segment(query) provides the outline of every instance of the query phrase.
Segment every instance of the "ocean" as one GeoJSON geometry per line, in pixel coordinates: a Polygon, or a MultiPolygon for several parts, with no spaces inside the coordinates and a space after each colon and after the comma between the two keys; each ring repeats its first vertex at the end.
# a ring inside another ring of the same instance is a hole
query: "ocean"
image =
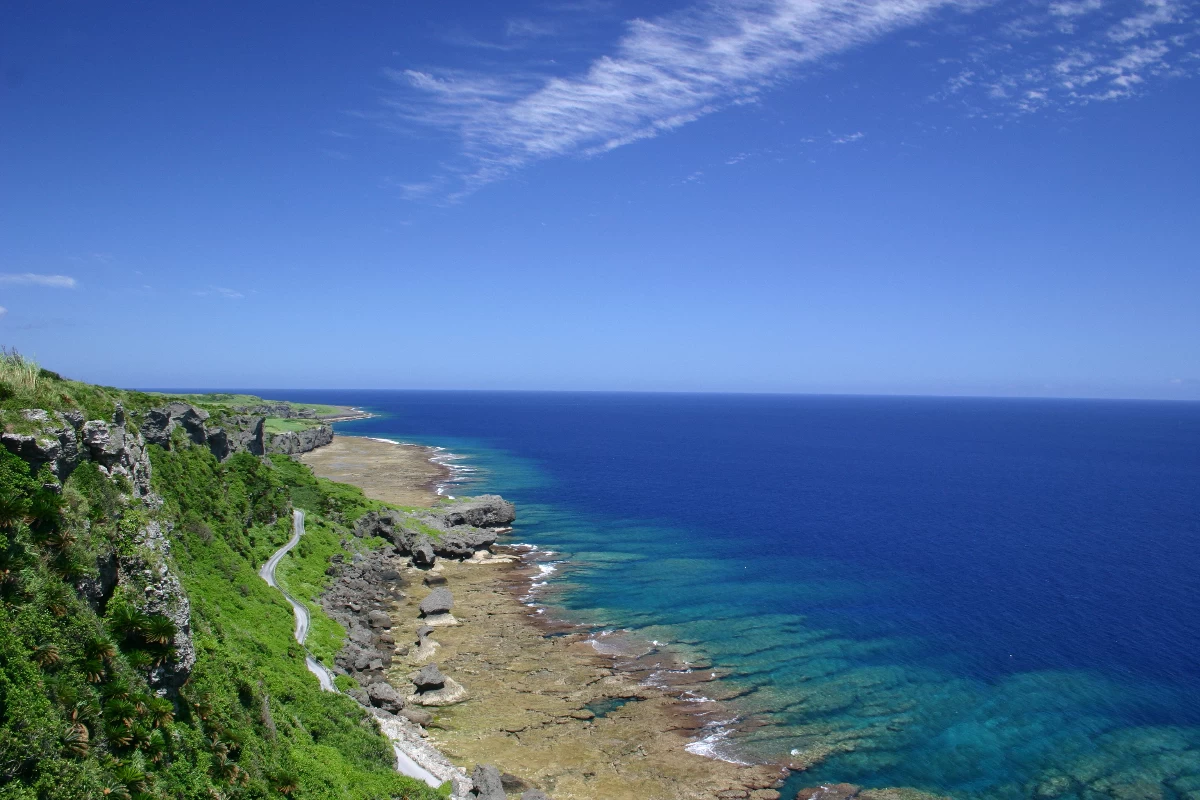
{"type": "Polygon", "coordinates": [[[737,719],[715,720],[692,748],[713,757],[812,764],[790,786],[845,782],[875,787],[906,786],[957,798],[1200,797],[1200,404],[1109,401],[810,396],[564,393],[295,391],[288,399],[362,406],[381,416],[337,425],[339,432],[437,445],[452,453],[461,483],[446,491],[465,494],[499,492],[519,505],[514,539],[553,553],[540,599],[564,618],[677,648],[736,688],[737,719]]]}

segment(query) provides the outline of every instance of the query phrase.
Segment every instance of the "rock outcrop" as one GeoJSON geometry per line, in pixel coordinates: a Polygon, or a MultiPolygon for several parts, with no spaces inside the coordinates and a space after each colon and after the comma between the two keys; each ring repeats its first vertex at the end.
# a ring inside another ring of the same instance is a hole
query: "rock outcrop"
{"type": "Polygon", "coordinates": [[[296,408],[286,402],[274,402],[268,401],[260,404],[249,406],[237,406],[232,409],[240,414],[289,419],[293,418],[300,419],[319,419],[318,414],[312,408],[296,408]]]}
{"type": "MultiPolygon", "coordinates": [[[[362,686],[368,687],[378,682],[386,682],[386,673],[397,650],[387,609],[393,600],[403,597],[397,556],[388,549],[374,550],[355,563],[335,563],[328,571],[335,578],[319,601],[326,613],[344,627],[348,634],[346,644],[334,659],[337,669],[352,677],[362,686]]],[[[378,704],[370,697],[365,698],[355,695],[362,703],[392,710],[378,704]]],[[[408,653],[403,646],[398,652],[408,653]]]]}
{"type": "Polygon", "coordinates": [[[247,452],[253,455],[263,455],[266,451],[264,436],[265,419],[260,416],[238,415],[222,417],[220,426],[210,424],[211,416],[208,412],[182,402],[173,402],[163,407],[152,409],[145,413],[141,422],[142,433],[147,443],[156,444],[167,449],[171,449],[175,429],[182,429],[186,440],[192,444],[206,446],[222,462],[237,452],[247,452]]]}
{"type": "Polygon", "coordinates": [[[80,412],[49,412],[39,409],[25,410],[23,414],[27,420],[38,425],[41,429],[32,434],[2,433],[0,441],[9,451],[26,461],[35,473],[45,465],[59,482],[65,481],[82,461],[93,461],[107,477],[125,479],[137,498],[146,498],[150,493],[150,465],[145,453],[143,436],[128,428],[124,411],[118,403],[111,422],[100,420],[85,421],[80,412]]]}
{"type": "Polygon", "coordinates": [[[295,455],[305,453],[329,444],[333,441],[334,432],[330,425],[321,425],[300,431],[291,431],[269,434],[266,443],[266,452],[275,454],[295,455]]]}
{"type": "Polygon", "coordinates": [[[476,766],[471,775],[473,785],[472,796],[481,800],[506,800],[507,795],[503,786],[500,771],[493,765],[485,765],[481,764],[476,766]]]}
{"type": "Polygon", "coordinates": [[[152,688],[173,691],[178,690],[188,678],[195,663],[196,653],[190,626],[190,601],[169,561],[170,547],[166,533],[158,522],[150,522],[136,534],[133,554],[117,556],[118,584],[130,590],[130,594],[143,598],[138,608],[144,613],[164,615],[172,621],[175,630],[171,657],[149,671],[148,682],[152,688]]]}
{"type": "Polygon", "coordinates": [[[412,513],[386,510],[365,515],[355,524],[354,533],[361,537],[377,536],[391,541],[402,553],[411,556],[414,564],[423,567],[432,565],[437,556],[456,559],[466,559],[493,546],[503,527],[515,520],[515,506],[497,495],[486,495],[412,513]]]}
{"type": "Polygon", "coordinates": [[[208,412],[182,402],[174,402],[163,407],[149,410],[143,417],[141,429],[147,443],[155,444],[170,450],[173,431],[177,428],[183,428],[186,438],[192,443],[198,445],[206,445],[208,435],[206,423],[209,418],[208,412]]]}
{"type": "Polygon", "coordinates": [[[448,527],[452,527],[464,525],[482,528],[489,528],[507,526],[515,520],[515,506],[498,495],[482,495],[474,498],[466,498],[443,507],[438,513],[448,527]]]}

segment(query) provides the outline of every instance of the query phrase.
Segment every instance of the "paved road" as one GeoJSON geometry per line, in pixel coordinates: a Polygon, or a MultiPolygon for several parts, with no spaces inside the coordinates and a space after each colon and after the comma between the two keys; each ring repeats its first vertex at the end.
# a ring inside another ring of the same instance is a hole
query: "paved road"
{"type": "MultiPolygon", "coordinates": [[[[279,590],[292,607],[295,620],[295,637],[297,642],[304,646],[309,630],[310,620],[308,609],[296,600],[278,585],[275,575],[276,568],[284,556],[296,546],[304,532],[304,512],[296,508],[293,514],[293,535],[285,545],[275,552],[261,568],[259,574],[270,586],[279,590]]],[[[400,744],[393,740],[393,748],[397,759],[396,768],[399,772],[422,781],[436,789],[442,783],[434,775],[414,761],[405,751],[400,744]]],[[[306,648],[306,666],[317,678],[323,691],[337,692],[331,672],[308,653],[306,648]]]]}
{"type": "MultiPolygon", "coordinates": [[[[304,512],[296,508],[293,514],[293,535],[287,543],[272,555],[259,571],[260,576],[272,587],[278,589],[293,608],[295,623],[295,639],[299,644],[304,645],[309,631],[310,619],[308,609],[296,600],[278,585],[275,576],[276,568],[284,556],[297,545],[304,532],[304,512]]],[[[306,666],[318,679],[323,691],[337,691],[334,685],[332,674],[306,651],[306,666]]]]}

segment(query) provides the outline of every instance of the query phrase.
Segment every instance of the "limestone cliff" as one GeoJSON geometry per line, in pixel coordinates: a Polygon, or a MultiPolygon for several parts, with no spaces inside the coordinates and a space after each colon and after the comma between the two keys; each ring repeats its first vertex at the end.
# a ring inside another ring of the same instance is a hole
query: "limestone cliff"
{"type": "Polygon", "coordinates": [[[322,425],[299,431],[291,431],[269,434],[267,438],[266,452],[273,454],[295,455],[312,451],[317,448],[327,445],[333,441],[334,433],[332,427],[328,425],[322,425]]]}

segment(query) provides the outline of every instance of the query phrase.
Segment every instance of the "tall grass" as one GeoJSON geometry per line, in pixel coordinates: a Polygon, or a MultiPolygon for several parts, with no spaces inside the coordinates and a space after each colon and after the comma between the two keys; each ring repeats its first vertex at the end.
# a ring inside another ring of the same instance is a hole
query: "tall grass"
{"type": "Polygon", "coordinates": [[[24,357],[15,349],[0,346],[0,382],[6,386],[11,394],[36,395],[43,379],[42,370],[35,360],[24,357]]]}

